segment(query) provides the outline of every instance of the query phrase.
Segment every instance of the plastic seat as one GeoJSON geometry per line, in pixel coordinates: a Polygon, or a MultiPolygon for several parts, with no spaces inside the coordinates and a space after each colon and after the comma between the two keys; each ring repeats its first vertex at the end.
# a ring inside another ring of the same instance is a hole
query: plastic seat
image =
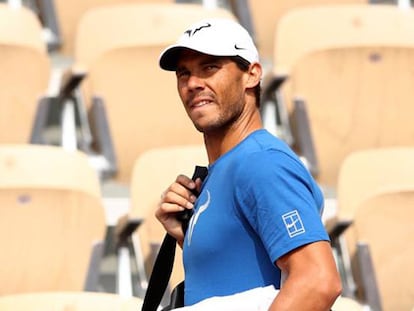
{"type": "Polygon", "coordinates": [[[32,11],[23,7],[19,8],[12,8],[6,4],[0,2],[0,69],[2,73],[0,77],[0,143],[30,143],[34,134],[35,121],[40,99],[47,94],[50,75],[50,66],[45,43],[42,38],[42,28],[38,19],[32,11]]]}
{"type": "Polygon", "coordinates": [[[0,309],[3,311],[33,311],[42,310],[65,311],[69,310],[74,311],[88,311],[92,310],[97,311],[126,311],[139,310],[142,303],[141,299],[134,297],[122,297],[116,294],[104,293],[82,292],[41,292],[37,293],[31,293],[0,296],[0,309]]]}
{"type": "Polygon", "coordinates": [[[338,191],[338,220],[348,219],[352,221],[352,225],[346,230],[344,235],[340,237],[340,242],[333,241],[342,257],[342,271],[345,271],[345,286],[351,285],[350,293],[364,300],[375,310],[382,308],[386,310],[404,310],[413,303],[410,283],[413,278],[413,272],[409,264],[412,253],[411,223],[414,216],[411,212],[410,208],[412,204],[414,184],[414,148],[381,148],[361,151],[350,154],[342,164],[339,176],[338,191]],[[394,286],[392,279],[399,275],[398,286],[394,286]],[[400,269],[405,272],[400,275],[400,269]]]}
{"type": "Polygon", "coordinates": [[[414,259],[414,246],[413,242],[414,230],[413,224],[414,214],[412,207],[414,203],[414,187],[399,188],[394,186],[384,188],[359,204],[354,220],[354,225],[358,241],[356,257],[358,264],[356,271],[364,297],[374,310],[379,310],[381,306],[383,311],[402,310],[409,310],[414,303],[414,289],[412,285],[414,274],[412,263],[414,259]],[[377,284],[377,290],[372,287],[377,284]],[[398,282],[394,283],[397,278],[398,282]]]}
{"type": "Polygon", "coordinates": [[[274,46],[273,55],[274,65],[273,70],[275,75],[289,74],[293,67],[301,57],[311,52],[323,50],[329,48],[336,48],[362,46],[367,47],[380,45],[391,46],[399,45],[412,46],[412,40],[405,41],[410,31],[410,10],[402,10],[390,5],[368,5],[367,1],[363,1],[367,4],[343,4],[337,3],[298,7],[291,10],[282,16],[274,33],[274,46]],[[388,20],[388,27],[384,27],[382,20],[388,20]],[[328,26],[331,32],[325,31],[328,26]],[[379,31],[381,27],[385,28],[379,31]],[[306,33],[306,37],[302,36],[306,33]]]}
{"type": "Polygon", "coordinates": [[[32,145],[4,145],[0,146],[0,220],[0,238],[3,249],[1,257],[0,274],[0,295],[44,291],[81,290],[96,290],[98,281],[99,265],[106,226],[104,209],[101,201],[99,180],[86,155],[78,151],[68,152],[59,147],[32,145]]]}
{"type": "Polygon", "coordinates": [[[338,297],[331,309],[334,311],[363,311],[364,309],[364,305],[353,299],[352,299],[345,297],[342,296],[338,297]]]}
{"type": "Polygon", "coordinates": [[[414,10],[401,10],[394,6],[380,5],[338,6],[294,10],[282,19],[279,26],[278,49],[275,53],[279,58],[274,68],[274,72],[287,74],[288,78],[279,89],[284,97],[283,103],[289,115],[290,128],[293,133],[294,141],[292,145],[297,152],[304,157],[319,182],[325,186],[336,188],[340,164],[349,153],[359,150],[389,146],[407,146],[412,144],[414,128],[410,119],[411,109],[409,103],[413,93],[411,86],[414,80],[413,72],[406,70],[413,66],[414,38],[412,31],[414,27],[414,10]],[[389,78],[398,75],[398,80],[389,78]],[[323,31],[329,27],[330,32],[323,31]]]}
{"type": "Polygon", "coordinates": [[[58,23],[62,38],[62,45],[59,50],[60,53],[68,57],[73,58],[75,54],[76,37],[76,33],[79,23],[83,16],[88,11],[98,7],[117,4],[140,3],[171,3],[175,1],[171,0],[104,0],[106,1],[98,0],[74,0],[70,1],[60,0],[55,0],[55,9],[58,23]]]}
{"type": "Polygon", "coordinates": [[[278,48],[274,41],[275,39],[275,32],[277,32],[281,18],[292,10],[297,8],[318,6],[325,5],[367,3],[369,2],[366,0],[290,0],[274,1],[270,0],[266,1],[255,1],[249,0],[248,3],[249,8],[252,18],[253,27],[255,32],[255,39],[262,58],[268,61],[278,61],[278,57],[274,59],[274,48],[278,48]]]}
{"type": "Polygon", "coordinates": [[[396,147],[380,148],[358,151],[348,155],[341,165],[338,182],[338,217],[350,219],[354,217],[358,204],[369,196],[383,187],[414,185],[414,164],[413,160],[414,154],[414,148],[409,147],[396,147]]]}

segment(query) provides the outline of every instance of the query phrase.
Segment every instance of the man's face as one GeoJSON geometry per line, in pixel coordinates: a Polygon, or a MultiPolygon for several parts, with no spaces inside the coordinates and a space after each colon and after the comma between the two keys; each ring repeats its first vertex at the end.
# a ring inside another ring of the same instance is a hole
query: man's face
{"type": "Polygon", "coordinates": [[[182,52],[176,71],[178,91],[187,113],[197,129],[204,133],[226,129],[239,119],[243,112],[245,104],[245,88],[248,74],[240,70],[235,63],[228,58],[224,57],[215,57],[188,50],[182,52]]]}

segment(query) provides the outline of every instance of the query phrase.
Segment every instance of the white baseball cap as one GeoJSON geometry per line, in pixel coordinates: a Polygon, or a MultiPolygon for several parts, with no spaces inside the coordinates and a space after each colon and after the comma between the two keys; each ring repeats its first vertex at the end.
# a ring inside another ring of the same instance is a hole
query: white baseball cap
{"type": "Polygon", "coordinates": [[[257,49],[252,39],[247,30],[238,23],[230,19],[219,18],[202,20],[190,26],[190,28],[183,33],[175,44],[168,47],[161,53],[159,60],[159,64],[162,69],[175,72],[180,53],[184,49],[189,49],[213,56],[239,56],[250,63],[259,62],[259,57],[257,49]]]}

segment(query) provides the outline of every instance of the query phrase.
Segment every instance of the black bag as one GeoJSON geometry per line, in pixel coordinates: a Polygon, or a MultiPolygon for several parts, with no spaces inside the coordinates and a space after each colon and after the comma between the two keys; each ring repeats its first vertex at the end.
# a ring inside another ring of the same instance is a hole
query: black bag
{"type": "MultiPolygon", "coordinates": [[[[150,277],[147,290],[144,299],[141,311],[156,311],[158,308],[168,284],[172,271],[174,261],[176,245],[176,241],[172,236],[167,233],[165,236],[154,264],[153,270],[150,277]]],[[[177,285],[171,293],[169,305],[163,308],[162,311],[166,311],[185,306],[184,305],[184,281],[183,281],[177,285]]],[[[176,215],[182,223],[183,231],[185,233],[193,211],[191,210],[187,210],[176,215]]],[[[206,167],[196,166],[192,179],[195,180],[198,178],[204,180],[207,175],[208,171],[206,167]]],[[[198,196],[198,192],[193,194],[198,196]]]]}

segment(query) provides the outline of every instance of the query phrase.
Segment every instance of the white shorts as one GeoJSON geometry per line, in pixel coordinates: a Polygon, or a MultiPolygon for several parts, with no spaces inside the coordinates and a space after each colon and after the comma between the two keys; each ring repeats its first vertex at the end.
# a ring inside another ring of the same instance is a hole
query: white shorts
{"type": "Polygon", "coordinates": [[[256,288],[246,291],[227,296],[213,297],[205,299],[194,305],[175,309],[175,311],[209,311],[213,310],[240,311],[267,311],[279,291],[275,289],[273,285],[256,288]]]}

